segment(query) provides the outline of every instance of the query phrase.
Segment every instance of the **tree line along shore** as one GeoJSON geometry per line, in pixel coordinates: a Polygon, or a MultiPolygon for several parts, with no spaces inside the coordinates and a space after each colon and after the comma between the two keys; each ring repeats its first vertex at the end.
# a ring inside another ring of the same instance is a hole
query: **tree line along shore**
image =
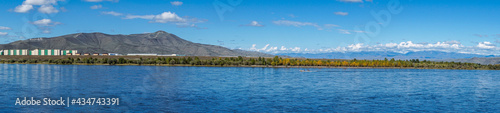
{"type": "Polygon", "coordinates": [[[0,63],[34,64],[70,64],[93,65],[151,65],[174,66],[232,66],[255,67],[313,67],[317,66],[326,67],[361,67],[384,68],[403,68],[426,69],[456,69],[479,70],[500,70],[500,65],[484,65],[473,63],[451,62],[440,62],[416,59],[404,60],[387,59],[381,60],[360,60],[354,59],[350,60],[340,59],[316,59],[294,58],[284,58],[276,56],[272,58],[256,57],[199,57],[195,56],[175,57],[142,57],[138,56],[134,57],[119,57],[121,56],[113,57],[63,57],[49,57],[43,58],[31,57],[17,58],[19,57],[5,58],[0,57],[0,63]]]}

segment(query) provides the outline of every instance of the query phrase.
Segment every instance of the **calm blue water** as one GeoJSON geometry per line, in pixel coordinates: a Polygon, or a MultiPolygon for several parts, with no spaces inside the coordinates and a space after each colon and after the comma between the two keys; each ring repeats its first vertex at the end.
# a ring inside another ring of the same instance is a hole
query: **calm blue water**
{"type": "Polygon", "coordinates": [[[67,65],[0,64],[0,112],[142,112],[500,112],[500,71],[468,70],[429,70],[407,69],[309,69],[314,72],[299,72],[300,68],[244,68],[222,67],[166,67],[144,66],[101,66],[67,65]],[[32,106],[14,106],[15,100],[21,97],[49,98],[70,97],[98,97],[121,98],[119,106],[32,106]]]}

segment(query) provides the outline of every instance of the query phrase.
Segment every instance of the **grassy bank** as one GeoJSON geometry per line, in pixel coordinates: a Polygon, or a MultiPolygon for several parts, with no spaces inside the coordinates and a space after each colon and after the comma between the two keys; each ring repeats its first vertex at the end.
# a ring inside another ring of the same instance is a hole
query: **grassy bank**
{"type": "Polygon", "coordinates": [[[297,59],[293,58],[281,58],[277,56],[273,58],[253,57],[205,57],[187,56],[179,57],[143,56],[0,56],[0,63],[38,64],[56,64],[79,65],[142,65],[165,66],[206,66],[229,67],[293,67],[316,68],[389,68],[422,69],[457,69],[480,70],[500,70],[500,65],[483,65],[472,63],[450,62],[437,62],[424,60],[420,61],[419,59],[403,60],[388,59],[380,60],[358,60],[354,59],[350,60],[336,59],[305,59],[301,58],[297,59]]]}

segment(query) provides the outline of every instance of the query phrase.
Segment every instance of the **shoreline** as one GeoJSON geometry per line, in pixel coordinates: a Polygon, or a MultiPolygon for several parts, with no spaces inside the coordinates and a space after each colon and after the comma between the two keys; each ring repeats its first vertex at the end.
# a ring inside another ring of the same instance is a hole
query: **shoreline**
{"type": "Polygon", "coordinates": [[[500,64],[496,65],[485,65],[470,63],[451,62],[419,61],[419,59],[402,60],[390,59],[379,60],[333,59],[318,59],[296,58],[283,58],[276,56],[274,58],[264,57],[226,57],[204,56],[177,56],[173,57],[151,56],[21,56],[0,56],[0,63],[7,64],[49,64],[72,65],[119,65],[146,66],[184,66],[207,67],[252,67],[275,68],[340,68],[363,69],[440,69],[463,70],[500,70],[500,64]]]}
{"type": "Polygon", "coordinates": [[[56,65],[86,65],[93,66],[91,65],[104,66],[157,66],[176,67],[243,67],[262,68],[314,68],[318,69],[327,68],[334,68],[353,69],[427,69],[425,70],[430,69],[451,70],[490,70],[488,69],[453,69],[433,68],[420,68],[400,67],[357,67],[337,66],[284,66],[256,65],[241,65],[237,66],[229,65],[219,66],[221,65],[216,66],[212,65],[198,65],[178,64],[173,65],[167,64],[155,64],[157,65],[151,64],[140,64],[142,65],[136,64],[117,64],[113,65],[105,64],[88,64],[84,63],[64,64],[44,63],[0,63],[1,64],[37,64],[56,65]]]}

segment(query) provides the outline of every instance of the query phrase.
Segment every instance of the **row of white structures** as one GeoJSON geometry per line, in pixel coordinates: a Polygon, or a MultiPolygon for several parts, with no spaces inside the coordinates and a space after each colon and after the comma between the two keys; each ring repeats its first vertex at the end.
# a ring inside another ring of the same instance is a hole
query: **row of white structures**
{"type": "Polygon", "coordinates": [[[62,55],[77,55],[78,53],[78,51],[76,50],[70,50],[52,49],[36,49],[32,50],[24,49],[10,49],[8,50],[0,50],[0,55],[51,55],[55,56],[62,55]]]}

